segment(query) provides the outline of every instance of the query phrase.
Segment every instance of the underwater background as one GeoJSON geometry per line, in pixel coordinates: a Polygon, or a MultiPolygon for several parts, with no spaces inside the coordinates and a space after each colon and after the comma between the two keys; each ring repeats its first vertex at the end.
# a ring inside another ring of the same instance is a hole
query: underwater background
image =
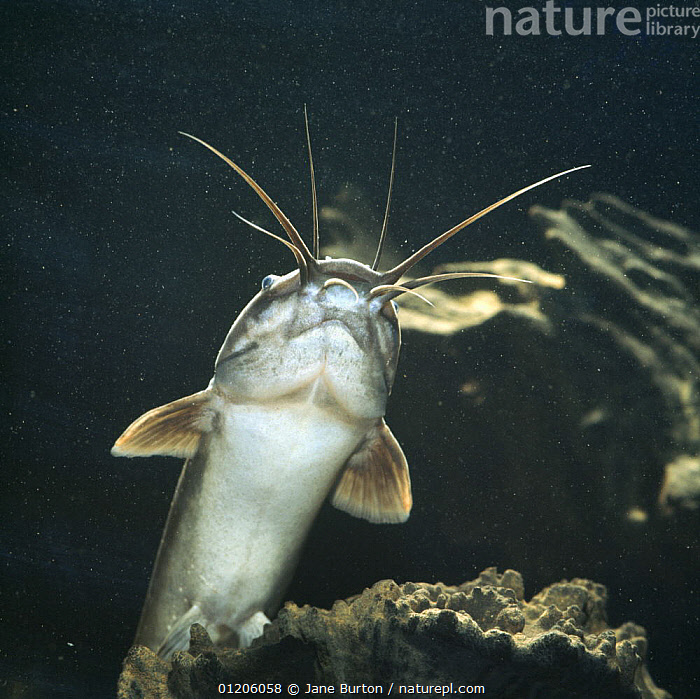
{"type": "MultiPolygon", "coordinates": [[[[269,273],[286,273],[294,264],[286,249],[236,221],[232,209],[272,229],[270,217],[244,183],[206,150],[177,134],[181,129],[209,141],[254,175],[306,237],[312,228],[302,105],[309,111],[320,205],[344,209],[362,223],[352,244],[371,248],[379,233],[387,191],[394,118],[399,120],[398,152],[386,263],[409,253],[464,218],[517,188],[568,167],[591,163],[591,168],[538,189],[471,227],[431,255],[431,264],[509,257],[530,260],[567,277],[566,259],[554,261],[527,211],[534,203],[558,210],[564,198],[585,201],[595,192],[608,192],[661,219],[698,229],[698,43],[688,37],[622,34],[609,24],[605,35],[486,35],[484,4],[452,1],[378,3],[257,1],[70,2],[30,0],[1,4],[3,293],[5,313],[2,486],[0,490],[0,697],[113,697],[122,660],[131,644],[159,539],[181,466],[177,459],[113,459],[108,450],[121,431],[143,411],[206,387],[217,351],[232,321],[269,273]]],[[[407,525],[375,527],[324,505],[286,598],[324,607],[381,579],[460,583],[490,565],[521,571],[528,595],[561,578],[586,577],[608,586],[610,624],[633,620],[647,629],[650,645],[647,663],[655,682],[678,698],[700,694],[697,508],[663,512],[656,502],[665,466],[647,444],[651,432],[664,433],[668,420],[643,391],[621,397],[608,422],[632,427],[621,446],[604,434],[612,451],[630,453],[639,471],[599,472],[571,453],[565,480],[570,499],[551,498],[547,459],[516,481],[498,477],[517,443],[532,458],[533,403],[546,414],[551,443],[566,441],[557,431],[571,405],[520,379],[518,342],[508,342],[509,325],[502,321],[485,342],[481,327],[461,332],[460,347],[475,345],[482,377],[510,366],[510,378],[491,388],[505,405],[500,426],[479,421],[477,399],[450,410],[466,383],[449,341],[407,330],[387,419],[411,465],[415,505],[407,525]],[[610,513],[629,511],[630,482],[636,480],[637,525],[610,513]],[[570,523],[565,537],[557,535],[562,519],[570,523]]],[[[602,302],[593,276],[572,291],[592,309],[602,302]]],[[[569,2],[578,11],[607,3],[569,2]]],[[[523,5],[503,1],[515,13],[523,5]]]]}

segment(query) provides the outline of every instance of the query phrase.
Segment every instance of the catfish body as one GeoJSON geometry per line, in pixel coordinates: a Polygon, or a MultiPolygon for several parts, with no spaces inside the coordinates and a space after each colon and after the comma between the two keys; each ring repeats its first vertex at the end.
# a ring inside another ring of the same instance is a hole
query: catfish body
{"type": "Polygon", "coordinates": [[[298,271],[281,278],[265,278],[264,287],[238,317],[218,354],[214,376],[207,390],[148,412],[128,428],[112,449],[115,455],[167,454],[187,457],[170,511],[135,641],[150,647],[165,657],[188,646],[190,624],[202,623],[215,642],[247,646],[275,611],[293,570],[306,535],[324,499],[339,478],[333,504],[373,522],[399,522],[407,519],[411,506],[410,480],[404,455],[382,418],[393,382],[401,339],[394,307],[378,297],[368,297],[379,276],[365,265],[349,260],[319,261],[313,280],[301,285],[298,271]]]}

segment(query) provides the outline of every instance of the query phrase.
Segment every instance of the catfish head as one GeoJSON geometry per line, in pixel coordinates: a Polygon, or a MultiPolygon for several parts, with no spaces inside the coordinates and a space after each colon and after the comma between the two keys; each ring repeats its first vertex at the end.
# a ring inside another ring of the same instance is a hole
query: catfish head
{"type": "Polygon", "coordinates": [[[347,259],[327,259],[310,265],[304,282],[300,269],[281,277],[270,275],[263,279],[262,288],[236,319],[217,357],[213,382],[214,389],[229,400],[260,403],[303,399],[304,392],[316,403],[331,403],[350,419],[376,419],[384,415],[386,402],[394,380],[400,345],[400,332],[395,307],[375,290],[382,285],[382,275],[362,263],[347,259]]]}

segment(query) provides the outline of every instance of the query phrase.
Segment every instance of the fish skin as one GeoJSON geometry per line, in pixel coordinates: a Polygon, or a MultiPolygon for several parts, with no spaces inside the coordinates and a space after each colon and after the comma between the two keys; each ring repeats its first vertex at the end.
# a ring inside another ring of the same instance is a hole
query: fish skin
{"type": "Polygon", "coordinates": [[[353,260],[320,260],[315,278],[301,286],[298,271],[282,277],[256,295],[236,319],[217,357],[214,376],[205,392],[169,405],[184,408],[170,413],[168,405],[151,411],[133,424],[116,443],[112,453],[124,456],[168,453],[170,446],[180,455],[194,440],[181,430],[193,430],[197,441],[184,465],[164,531],[135,640],[169,658],[174,651],[187,648],[191,623],[202,623],[216,644],[246,645],[261,632],[265,621],[274,615],[297,562],[304,541],[320,507],[346,467],[354,469],[353,487],[335,504],[370,521],[404,521],[410,509],[410,485],[404,456],[382,419],[393,383],[400,345],[399,325],[393,305],[368,296],[380,274],[353,260]],[[368,449],[367,439],[391,441],[390,449],[368,449]],[[328,279],[343,279],[355,289],[338,284],[323,287],[328,279]],[[397,473],[397,492],[383,493],[397,473]],[[397,461],[383,467],[376,459],[397,461]],[[173,420],[173,431],[168,433],[168,420],[173,420]],[[138,454],[129,451],[137,443],[138,454]]]}

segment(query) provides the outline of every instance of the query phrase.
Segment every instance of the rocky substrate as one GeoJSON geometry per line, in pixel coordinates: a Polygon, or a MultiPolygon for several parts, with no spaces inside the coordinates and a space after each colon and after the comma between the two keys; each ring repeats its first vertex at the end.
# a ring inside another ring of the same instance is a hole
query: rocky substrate
{"type": "Polygon", "coordinates": [[[135,645],[128,653],[119,682],[119,699],[151,698],[193,698],[218,696],[220,683],[281,683],[284,696],[290,683],[299,684],[303,695],[307,683],[318,685],[375,685],[397,694],[400,685],[482,685],[486,696],[555,698],[670,698],[669,694],[655,686],[644,664],[648,644],[644,629],[630,622],[612,630],[606,623],[606,587],[581,578],[550,585],[526,603],[522,575],[510,569],[501,574],[491,567],[475,580],[456,586],[410,582],[400,585],[390,580],[380,581],[359,595],[335,603],[330,610],[287,603],[251,650],[215,649],[202,626],[192,626],[190,652],[175,653],[172,664],[162,661],[149,649],[135,645]]]}

